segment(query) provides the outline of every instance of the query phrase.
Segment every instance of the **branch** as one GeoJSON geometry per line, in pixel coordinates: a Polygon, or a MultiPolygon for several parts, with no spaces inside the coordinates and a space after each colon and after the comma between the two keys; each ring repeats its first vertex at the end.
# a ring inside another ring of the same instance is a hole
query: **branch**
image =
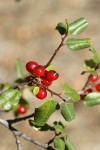
{"type": "Polygon", "coordinates": [[[47,87],[43,85],[37,81],[34,81],[33,79],[33,83],[39,86],[44,88],[52,94],[50,95],[55,95],[64,101],[66,101],[61,95],[60,93],[57,93],[53,91],[47,87]]]}
{"type": "Polygon", "coordinates": [[[48,144],[45,144],[34,140],[30,137],[18,130],[10,125],[8,121],[1,119],[0,120],[0,124],[2,125],[12,132],[16,139],[17,149],[18,150],[22,150],[21,145],[19,139],[19,137],[21,137],[30,142],[41,147],[45,149],[48,147],[48,144]]]}
{"type": "Polygon", "coordinates": [[[51,63],[55,57],[58,52],[64,44],[64,41],[67,36],[67,34],[64,34],[66,35],[62,38],[61,42],[58,47],[54,52],[50,59],[45,66],[46,69],[51,63]]]}
{"type": "Polygon", "coordinates": [[[14,119],[10,120],[7,120],[7,122],[8,122],[10,126],[14,123],[15,123],[26,120],[32,117],[34,117],[34,113],[31,114],[27,116],[14,119]]]}
{"type": "Polygon", "coordinates": [[[13,133],[15,137],[17,146],[17,150],[22,150],[21,143],[19,139],[19,136],[16,135],[14,131],[13,133]]]}

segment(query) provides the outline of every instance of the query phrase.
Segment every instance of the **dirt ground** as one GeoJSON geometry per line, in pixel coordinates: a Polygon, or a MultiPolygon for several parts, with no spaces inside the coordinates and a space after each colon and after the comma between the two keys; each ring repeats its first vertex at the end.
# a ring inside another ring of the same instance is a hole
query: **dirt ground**
{"type": "MultiPolygon", "coordinates": [[[[59,43],[60,41],[60,37],[58,33],[54,30],[57,23],[65,20],[66,18],[70,22],[76,19],[81,17],[85,17],[89,22],[89,26],[87,30],[78,37],[91,37],[94,45],[100,55],[99,47],[100,39],[100,16],[99,18],[100,10],[100,0],[37,0],[20,0],[19,2],[14,0],[0,0],[0,83],[7,82],[12,82],[16,79],[15,64],[17,58],[19,58],[24,71],[26,74],[25,67],[26,62],[30,60],[34,60],[44,65],[48,60],[59,43]]],[[[100,150],[100,106],[89,108],[80,103],[75,106],[76,112],[76,119],[70,123],[66,123],[59,113],[55,113],[49,120],[50,125],[56,117],[58,120],[62,120],[68,126],[67,131],[73,142],[76,146],[77,150],[100,150]]],[[[84,69],[84,60],[92,57],[87,49],[82,51],[74,52],[69,51],[65,46],[53,62],[54,67],[60,75],[59,80],[54,83],[51,88],[59,92],[61,91],[64,83],[66,82],[72,87],[77,90],[81,89],[87,77],[88,76],[81,76],[80,74],[84,69]]],[[[16,146],[15,141],[12,134],[6,129],[0,125],[0,150],[16,150],[16,146]]],[[[26,121],[19,124],[15,125],[17,128],[26,133],[34,139],[44,142],[48,140],[48,134],[52,135],[51,133],[43,133],[35,131],[29,127],[28,122],[26,121]]],[[[21,139],[23,150],[41,150],[43,149],[33,145],[32,144],[21,139]]],[[[30,102],[32,106],[28,113],[31,113],[34,107],[38,105],[38,101],[30,93],[26,93],[26,96],[30,102]]],[[[0,116],[2,118],[8,119],[9,118],[13,118],[13,114],[10,112],[9,114],[5,114],[0,116]]]]}

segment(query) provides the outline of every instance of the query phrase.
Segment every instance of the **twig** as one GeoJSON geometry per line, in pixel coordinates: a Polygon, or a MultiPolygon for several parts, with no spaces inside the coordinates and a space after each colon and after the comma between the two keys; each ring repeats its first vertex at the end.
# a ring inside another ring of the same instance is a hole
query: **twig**
{"type": "Polygon", "coordinates": [[[11,125],[18,122],[26,120],[30,118],[34,117],[34,113],[31,114],[27,116],[14,119],[10,120],[8,120],[6,121],[10,124],[8,125],[11,125]]]}
{"type": "Polygon", "coordinates": [[[44,88],[52,94],[50,95],[55,95],[64,101],[67,101],[61,96],[62,95],[53,91],[47,87],[43,85],[37,81],[34,81],[33,79],[33,83],[39,86],[44,88]]]}
{"type": "Polygon", "coordinates": [[[13,133],[15,137],[17,146],[17,150],[22,150],[21,143],[19,139],[19,135],[18,137],[14,131],[13,133]]]}
{"type": "Polygon", "coordinates": [[[86,90],[85,89],[87,86],[89,82],[89,80],[91,76],[91,74],[90,74],[87,79],[87,80],[84,85],[82,89],[82,90],[86,90]]]}
{"type": "Polygon", "coordinates": [[[19,137],[21,137],[30,142],[41,147],[45,149],[48,147],[48,144],[45,144],[34,140],[30,137],[18,130],[10,125],[8,121],[1,119],[0,120],[0,124],[7,128],[9,130],[13,133],[16,139],[17,149],[18,150],[22,150],[21,147],[19,139],[19,137]],[[21,149],[18,149],[19,148],[21,149]]]}
{"type": "Polygon", "coordinates": [[[67,34],[65,34],[64,37],[62,37],[61,43],[59,45],[57,49],[56,49],[51,57],[45,66],[46,69],[51,63],[60,49],[61,49],[62,46],[64,46],[64,41],[67,36],[67,34]]]}

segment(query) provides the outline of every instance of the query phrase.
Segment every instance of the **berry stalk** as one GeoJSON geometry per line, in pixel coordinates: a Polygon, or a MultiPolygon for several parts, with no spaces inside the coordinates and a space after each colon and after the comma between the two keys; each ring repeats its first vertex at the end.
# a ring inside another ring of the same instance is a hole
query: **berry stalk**
{"type": "Polygon", "coordinates": [[[53,54],[45,66],[46,69],[51,63],[55,57],[58,52],[64,44],[64,41],[67,36],[67,34],[65,34],[61,41],[61,42],[58,47],[54,52],[53,54]]]}

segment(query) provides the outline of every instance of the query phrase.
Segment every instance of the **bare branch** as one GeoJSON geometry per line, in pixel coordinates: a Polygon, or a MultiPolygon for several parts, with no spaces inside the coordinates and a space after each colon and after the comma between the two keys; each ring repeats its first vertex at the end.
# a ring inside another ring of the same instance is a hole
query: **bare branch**
{"type": "Polygon", "coordinates": [[[11,126],[12,125],[8,123],[10,122],[2,119],[0,119],[0,124],[7,128],[9,130],[13,133],[16,139],[17,149],[18,150],[22,150],[21,147],[21,146],[20,142],[19,137],[21,137],[30,142],[41,147],[45,149],[48,147],[48,144],[45,144],[38,141],[33,140],[33,139],[20,131],[15,128],[11,126]]]}
{"type": "Polygon", "coordinates": [[[21,143],[19,139],[19,136],[17,135],[16,134],[13,130],[13,133],[15,137],[17,146],[17,150],[22,150],[21,143]]]}
{"type": "Polygon", "coordinates": [[[67,36],[67,34],[64,34],[66,35],[62,38],[61,42],[57,48],[54,52],[50,59],[45,66],[46,69],[51,63],[57,54],[59,50],[60,50],[63,45],[64,47],[64,41],[67,36]]]}

